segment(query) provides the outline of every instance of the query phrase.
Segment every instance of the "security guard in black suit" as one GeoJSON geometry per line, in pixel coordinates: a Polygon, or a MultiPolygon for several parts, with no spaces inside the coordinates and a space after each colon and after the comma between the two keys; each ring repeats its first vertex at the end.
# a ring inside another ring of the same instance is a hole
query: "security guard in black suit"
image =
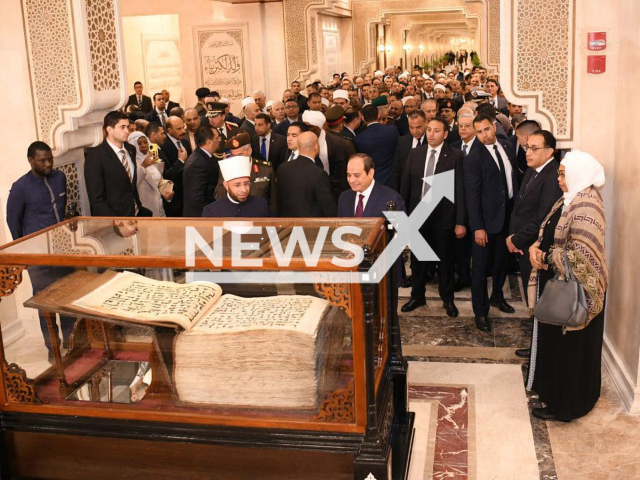
{"type": "MultiPolygon", "coordinates": [[[[251,189],[250,194],[255,197],[265,198],[272,212],[277,212],[277,190],[274,179],[275,175],[273,168],[270,162],[252,157],[251,135],[243,131],[226,141],[225,146],[225,150],[229,152],[229,157],[244,156],[250,157],[252,161],[250,178],[251,180],[251,189]]],[[[217,199],[224,198],[226,191],[220,176],[216,188],[214,197],[217,199]]]]}
{"type": "Polygon", "coordinates": [[[207,102],[206,105],[207,113],[206,115],[211,125],[218,130],[221,137],[220,147],[217,153],[224,153],[225,149],[225,142],[241,132],[237,124],[225,120],[225,110],[227,106],[226,104],[218,102],[207,102]]]}

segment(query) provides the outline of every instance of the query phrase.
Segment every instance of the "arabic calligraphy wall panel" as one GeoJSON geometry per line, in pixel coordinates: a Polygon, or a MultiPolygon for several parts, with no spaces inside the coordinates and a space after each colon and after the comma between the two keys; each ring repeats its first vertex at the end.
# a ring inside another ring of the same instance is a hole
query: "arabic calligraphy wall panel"
{"type": "Polygon", "coordinates": [[[201,85],[219,92],[221,97],[227,97],[231,102],[231,110],[237,112],[241,110],[241,100],[247,93],[247,85],[245,59],[247,53],[247,25],[234,25],[199,27],[194,27],[194,35],[197,71],[201,85]]]}

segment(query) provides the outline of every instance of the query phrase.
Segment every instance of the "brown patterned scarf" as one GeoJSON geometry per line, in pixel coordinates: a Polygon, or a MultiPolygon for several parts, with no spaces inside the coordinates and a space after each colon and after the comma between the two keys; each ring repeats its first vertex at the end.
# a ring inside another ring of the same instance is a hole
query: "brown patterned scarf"
{"type": "MultiPolygon", "coordinates": [[[[562,213],[555,230],[554,243],[549,252],[549,259],[556,271],[563,272],[563,251],[566,247],[570,265],[576,278],[580,281],[584,288],[589,314],[589,318],[586,324],[580,327],[565,327],[565,330],[579,330],[585,328],[592,319],[603,310],[605,294],[608,283],[608,269],[605,257],[605,220],[604,207],[598,190],[591,186],[579,193],[562,213]]],[[[542,223],[537,244],[539,245],[542,239],[544,225],[558,209],[563,207],[563,198],[560,198],[542,223]]],[[[536,299],[538,272],[534,268],[529,283],[529,299],[536,299]]],[[[534,302],[529,307],[533,308],[534,302]]]]}

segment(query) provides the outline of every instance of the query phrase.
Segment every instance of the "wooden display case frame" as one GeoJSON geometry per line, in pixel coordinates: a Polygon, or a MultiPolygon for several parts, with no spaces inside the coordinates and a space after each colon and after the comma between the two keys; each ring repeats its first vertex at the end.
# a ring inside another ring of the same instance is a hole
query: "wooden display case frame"
{"type": "MultiPolygon", "coordinates": [[[[258,458],[267,450],[284,463],[311,453],[325,455],[325,466],[336,464],[336,477],[374,480],[404,478],[408,471],[413,430],[413,414],[407,411],[406,362],[403,358],[397,314],[397,296],[388,295],[387,285],[396,283],[395,267],[379,284],[324,283],[315,285],[316,292],[334,305],[343,309],[352,321],[353,380],[347,388],[335,391],[325,399],[318,414],[311,420],[258,417],[244,417],[239,413],[219,415],[180,411],[150,411],[117,404],[69,406],[43,403],[38,397],[34,383],[18,365],[7,361],[0,331],[0,417],[3,433],[0,475],[38,477],[56,466],[60,459],[79,454],[76,449],[87,435],[111,452],[87,466],[68,472],[71,479],[89,475],[99,478],[97,467],[114,468],[125,444],[129,450],[138,448],[162,462],[161,452],[176,452],[180,443],[189,442],[208,450],[213,459],[207,466],[218,469],[220,475],[211,478],[246,478],[226,463],[230,447],[239,458],[258,458]],[[36,467],[30,460],[37,453],[39,461],[36,467]],[[52,455],[43,455],[42,444],[52,447],[45,449],[52,455]]],[[[0,297],[11,295],[21,282],[23,269],[32,265],[120,268],[185,268],[184,256],[26,254],[6,253],[4,249],[62,226],[72,228],[73,222],[90,221],[91,217],[75,217],[0,248],[0,297]]],[[[102,323],[100,327],[85,319],[77,323],[72,337],[71,354],[90,344],[103,348],[105,361],[112,358],[112,350],[120,347],[102,323]]],[[[361,265],[350,270],[367,271],[386,246],[389,239],[387,224],[383,219],[369,219],[370,233],[362,245],[365,255],[361,265]]],[[[293,258],[288,267],[280,267],[273,258],[263,258],[263,270],[348,272],[322,257],[316,267],[307,267],[303,259],[293,258]]],[[[353,221],[342,219],[262,219],[242,219],[264,225],[279,223],[300,225],[325,224],[327,220],[353,226],[353,221]]],[[[48,372],[58,377],[61,394],[75,387],[67,384],[57,338],[52,335],[56,363],[48,372]]],[[[208,259],[196,257],[193,270],[212,269],[208,259]]],[[[313,471],[304,470],[304,476],[296,477],[292,463],[291,478],[316,478],[313,471]]],[[[222,222],[193,219],[194,224],[209,226],[222,222]]],[[[221,269],[241,270],[225,258],[221,269]]],[[[158,219],[144,221],[185,223],[185,219],[158,219]]],[[[44,314],[51,332],[56,315],[44,314]]],[[[260,478],[271,478],[264,465],[260,465],[260,478]]],[[[181,458],[188,462],[195,461],[186,450],[181,458]]],[[[150,387],[149,393],[153,395],[161,378],[150,387]]],[[[279,469],[273,478],[288,478],[279,469]]],[[[172,471],[170,462],[159,471],[172,471]]],[[[150,360],[158,362],[150,348],[150,360]]],[[[121,217],[99,220],[129,220],[121,217]]],[[[180,479],[177,470],[170,476],[180,479]]]]}

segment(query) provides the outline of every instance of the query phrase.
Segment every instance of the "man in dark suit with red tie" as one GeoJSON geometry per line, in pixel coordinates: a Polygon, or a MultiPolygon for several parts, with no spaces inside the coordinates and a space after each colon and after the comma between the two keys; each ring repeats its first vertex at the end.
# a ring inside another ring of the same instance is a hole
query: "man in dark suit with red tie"
{"type": "Polygon", "coordinates": [[[514,313],[514,309],[504,300],[503,287],[507,273],[508,252],[506,242],[513,204],[518,192],[518,179],[514,156],[507,142],[496,138],[496,128],[490,116],[480,114],[475,118],[473,123],[477,139],[464,161],[464,180],[469,222],[474,241],[472,255],[472,304],[475,316],[476,326],[480,331],[491,332],[491,326],[488,317],[490,305],[506,313],[514,313]],[[492,295],[488,296],[486,276],[486,266],[491,255],[494,260],[493,270],[492,295]]]}
{"type": "Polygon", "coordinates": [[[392,189],[374,180],[375,166],[373,159],[369,155],[357,153],[349,158],[347,169],[347,180],[351,188],[341,193],[338,203],[338,217],[384,217],[383,211],[389,211],[388,202],[394,202],[397,211],[406,211],[405,203],[401,195],[392,189]]]}
{"type": "MultiPolygon", "coordinates": [[[[455,174],[455,203],[443,198],[422,226],[420,232],[439,258],[439,292],[446,314],[450,317],[458,317],[458,311],[454,301],[455,237],[462,238],[466,233],[465,225],[466,219],[465,196],[462,169],[463,158],[461,151],[453,149],[445,143],[448,132],[447,122],[436,116],[427,126],[427,145],[418,146],[410,152],[403,173],[400,192],[408,206],[410,214],[423,201],[430,201],[430,185],[422,179],[453,170],[455,174]]],[[[428,262],[419,260],[412,253],[411,258],[412,280],[412,289],[411,298],[402,308],[402,312],[410,312],[421,306],[426,304],[425,291],[428,267],[428,262]]]]}
{"type": "Polygon", "coordinates": [[[87,151],[84,167],[84,173],[87,195],[89,200],[91,216],[151,216],[152,212],[141,205],[137,187],[136,149],[126,142],[129,135],[129,121],[127,115],[113,110],[105,116],[103,125],[106,133],[106,138],[101,144],[87,151]]]}

